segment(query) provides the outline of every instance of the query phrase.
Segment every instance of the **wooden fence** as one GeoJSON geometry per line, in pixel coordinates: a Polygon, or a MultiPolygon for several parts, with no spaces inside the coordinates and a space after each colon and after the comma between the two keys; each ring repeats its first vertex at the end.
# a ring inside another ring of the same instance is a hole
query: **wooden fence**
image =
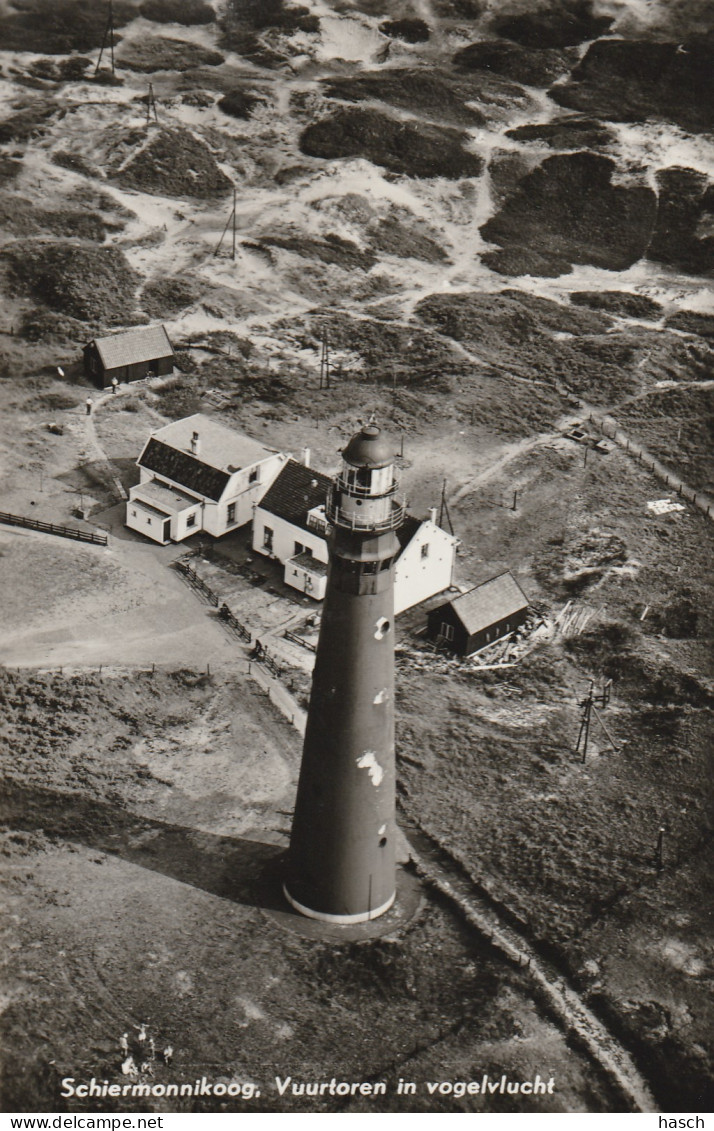
{"type": "Polygon", "coordinates": [[[314,653],[316,652],[316,645],[313,644],[297,634],[285,629],[284,636],[286,639],[295,643],[314,653]]]}
{"type": "Polygon", "coordinates": [[[688,500],[709,517],[714,517],[714,500],[703,491],[697,491],[687,484],[675,473],[654,457],[646,448],[624,432],[611,417],[590,414],[587,419],[590,424],[600,430],[605,435],[630,454],[680,497],[688,500]]]}
{"type": "Polygon", "coordinates": [[[219,609],[219,615],[227,624],[232,629],[245,641],[250,643],[252,636],[250,630],[238,620],[227,605],[224,602],[219,609]]]}
{"type": "Polygon", "coordinates": [[[84,531],[78,528],[66,527],[4,512],[0,512],[0,522],[7,525],[19,526],[41,532],[72,539],[81,542],[106,546],[108,541],[107,534],[84,531]]]}
{"type": "Polygon", "coordinates": [[[176,561],[176,567],[188,580],[191,585],[204,595],[213,606],[218,607],[220,603],[220,599],[214,592],[192,568],[184,561],[176,561]]]}

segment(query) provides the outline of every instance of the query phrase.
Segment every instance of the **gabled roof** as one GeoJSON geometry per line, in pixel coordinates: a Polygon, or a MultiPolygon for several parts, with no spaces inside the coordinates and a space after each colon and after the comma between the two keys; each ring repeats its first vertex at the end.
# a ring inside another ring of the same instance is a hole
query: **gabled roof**
{"type": "Polygon", "coordinates": [[[234,472],[263,461],[275,453],[258,442],[221,424],[202,414],[196,414],[171,423],[156,431],[150,438],[138,461],[139,466],[214,501],[220,500],[234,472]],[[199,450],[193,454],[191,443],[194,432],[198,435],[199,450]]]}
{"type": "Polygon", "coordinates": [[[285,464],[259,504],[260,508],[302,529],[308,530],[307,513],[314,508],[325,504],[328,489],[331,483],[331,478],[290,458],[285,464]]]}
{"type": "Polygon", "coordinates": [[[151,437],[139,460],[140,466],[158,475],[163,476],[213,501],[218,501],[227,487],[230,477],[228,473],[212,468],[193,455],[179,451],[160,441],[155,437],[151,437]]]}
{"type": "Polygon", "coordinates": [[[94,339],[91,344],[95,345],[105,369],[111,369],[172,356],[174,351],[164,326],[158,326],[144,327],[111,335],[106,337],[94,339]]]}
{"type": "Polygon", "coordinates": [[[422,521],[410,514],[406,514],[402,523],[397,529],[396,533],[400,546],[400,553],[404,551],[422,525],[422,521]]]}
{"type": "Polygon", "coordinates": [[[468,634],[472,636],[528,607],[528,599],[510,572],[506,572],[473,588],[466,593],[449,602],[468,634]]]}

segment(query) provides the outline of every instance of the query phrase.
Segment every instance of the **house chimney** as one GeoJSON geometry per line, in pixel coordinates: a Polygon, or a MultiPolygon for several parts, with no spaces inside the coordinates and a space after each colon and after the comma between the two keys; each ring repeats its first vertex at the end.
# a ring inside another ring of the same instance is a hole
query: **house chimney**
{"type": "Polygon", "coordinates": [[[433,507],[429,509],[429,519],[435,526],[437,522],[437,507],[433,507]]]}
{"type": "Polygon", "coordinates": [[[198,431],[193,431],[191,439],[191,451],[193,455],[198,455],[200,451],[200,439],[198,431]]]}
{"type": "Polygon", "coordinates": [[[306,468],[310,468],[311,458],[311,450],[308,446],[302,449],[302,460],[303,464],[306,468]]]}

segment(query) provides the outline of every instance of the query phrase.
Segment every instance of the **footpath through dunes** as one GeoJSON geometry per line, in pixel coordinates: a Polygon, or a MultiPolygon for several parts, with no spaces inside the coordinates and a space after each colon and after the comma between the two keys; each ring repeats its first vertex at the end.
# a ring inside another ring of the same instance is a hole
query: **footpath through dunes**
{"type": "Polygon", "coordinates": [[[442,846],[419,825],[402,826],[406,833],[412,860],[419,874],[457,908],[471,927],[487,938],[493,947],[511,963],[519,967],[530,984],[535,1000],[565,1032],[569,1042],[581,1048],[616,1087],[629,1111],[652,1112],[658,1110],[652,1092],[627,1051],[587,1006],[559,968],[540,954],[508,921],[507,909],[499,907],[442,846]]]}

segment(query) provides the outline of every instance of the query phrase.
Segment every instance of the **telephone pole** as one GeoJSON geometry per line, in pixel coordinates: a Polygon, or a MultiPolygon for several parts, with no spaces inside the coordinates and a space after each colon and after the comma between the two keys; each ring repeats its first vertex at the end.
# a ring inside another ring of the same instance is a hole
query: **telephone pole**
{"type": "Polygon", "coordinates": [[[450,532],[454,536],[454,529],[450,515],[446,498],[446,490],[447,480],[443,479],[442,488],[439,519],[439,526],[443,529],[443,525],[444,515],[446,515],[450,532]]]}
{"type": "MultiPolygon", "coordinates": [[[[582,763],[586,763],[588,745],[592,716],[594,715],[612,748],[616,753],[619,747],[608,729],[595,705],[596,694],[593,679],[591,680],[588,693],[580,702],[581,714],[580,727],[575,749],[576,754],[580,752],[582,747],[582,763]]],[[[597,695],[601,708],[603,709],[610,703],[612,684],[612,680],[607,680],[597,695]]]]}
{"type": "Polygon", "coordinates": [[[107,22],[105,28],[99,55],[95,69],[94,78],[98,74],[104,51],[108,40],[111,60],[111,73],[114,78],[115,73],[114,42],[113,1],[110,0],[107,22]]]}
{"type": "Polygon", "coordinates": [[[236,257],[236,223],[237,201],[237,191],[234,185],[233,190],[233,203],[232,210],[222,232],[221,236],[215,249],[213,255],[217,256],[220,250],[229,227],[232,227],[232,250],[231,257],[234,261],[236,257]]]}
{"type": "Polygon", "coordinates": [[[319,389],[330,389],[330,368],[329,345],[329,337],[327,328],[325,326],[322,331],[321,342],[320,377],[319,389]]]}
{"type": "Polygon", "coordinates": [[[154,121],[158,124],[157,106],[154,94],[152,82],[149,82],[149,86],[147,98],[147,104],[146,125],[149,126],[151,119],[151,115],[153,110],[154,121]]]}

